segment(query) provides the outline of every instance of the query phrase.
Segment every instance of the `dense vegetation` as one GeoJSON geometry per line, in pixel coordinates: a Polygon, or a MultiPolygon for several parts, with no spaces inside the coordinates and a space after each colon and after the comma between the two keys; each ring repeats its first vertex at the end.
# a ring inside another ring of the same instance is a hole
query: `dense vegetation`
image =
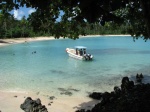
{"type": "MultiPolygon", "coordinates": [[[[27,37],[48,36],[52,36],[54,35],[53,32],[51,32],[47,26],[48,22],[44,27],[44,25],[40,25],[39,27],[43,27],[43,30],[37,30],[33,28],[35,28],[34,24],[30,21],[31,15],[27,19],[24,17],[20,20],[15,19],[13,16],[14,15],[8,14],[6,15],[0,14],[0,38],[10,38],[27,37]],[[46,27],[48,28],[45,28],[46,27]]],[[[114,23],[108,22],[104,27],[97,23],[92,24],[86,23],[85,27],[83,27],[79,26],[79,30],[83,32],[83,34],[90,35],[92,35],[97,34],[95,35],[104,34],[127,34],[127,30],[125,30],[129,27],[127,25],[123,25],[119,26],[118,25],[114,23]]],[[[57,22],[56,24],[58,24],[57,22]]]]}
{"type": "MultiPolygon", "coordinates": [[[[87,28],[89,27],[85,28],[87,24],[90,24],[92,28],[92,26],[99,23],[103,26],[109,22],[115,26],[114,29],[120,26],[128,24],[129,27],[127,31],[133,36],[136,37],[142,36],[146,40],[150,38],[150,1],[148,0],[43,0],[45,1],[39,0],[1,0],[0,3],[0,9],[2,13],[2,14],[6,14],[11,10],[14,8],[19,9],[17,8],[25,6],[28,7],[36,8],[36,12],[29,17],[28,21],[31,28],[35,34],[34,35],[38,33],[36,32],[41,32],[45,34],[49,33],[57,38],[61,37],[59,36],[68,37],[74,39],[78,38],[79,35],[83,35],[88,32],[84,32],[84,29],[89,29],[87,28]],[[64,13],[60,22],[56,21],[60,14],[60,11],[63,11],[64,13]]],[[[5,36],[6,34],[6,23],[4,26],[5,36]]],[[[108,30],[107,27],[101,29],[107,29],[105,32],[109,31],[108,30]]],[[[96,28],[100,27],[101,26],[97,26],[96,28]]],[[[102,31],[104,30],[99,30],[102,31]]],[[[90,32],[89,30],[88,33],[90,32]]],[[[116,31],[119,32],[121,31],[116,31]]]]}

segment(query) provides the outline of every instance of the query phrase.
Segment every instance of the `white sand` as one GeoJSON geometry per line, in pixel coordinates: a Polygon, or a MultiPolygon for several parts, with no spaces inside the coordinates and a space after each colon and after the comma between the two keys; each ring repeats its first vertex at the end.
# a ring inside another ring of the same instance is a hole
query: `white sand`
{"type": "Polygon", "coordinates": [[[27,97],[31,97],[33,100],[37,100],[35,99],[40,98],[42,105],[45,105],[48,110],[48,112],[76,112],[74,111],[80,109],[85,108],[89,109],[92,107],[88,107],[92,105],[94,106],[94,104],[98,103],[98,101],[90,99],[91,98],[85,97],[76,97],[66,96],[66,98],[57,98],[57,97],[52,100],[50,100],[48,96],[44,96],[35,94],[34,93],[18,92],[8,92],[0,91],[0,108],[1,112],[24,112],[20,107],[20,106],[24,101],[27,97]]]}
{"type": "MultiPolygon", "coordinates": [[[[38,95],[34,93],[25,92],[21,92],[13,91],[15,92],[0,91],[0,111],[3,112],[23,112],[25,111],[21,110],[20,105],[24,102],[25,98],[30,97],[34,100],[37,100],[35,99],[40,98],[43,105],[45,105],[49,112],[76,112],[74,111],[79,109],[86,108],[92,108],[88,106],[94,105],[95,104],[99,102],[97,101],[95,101],[87,97],[75,97],[67,96],[62,98],[56,98],[52,100],[51,100],[47,97],[46,96],[38,95]],[[47,105],[50,103],[52,105],[47,105]]],[[[36,38],[26,38],[8,39],[0,39],[0,46],[3,46],[13,44],[28,42],[33,41],[49,40],[56,39],[53,37],[40,37],[36,38]]],[[[101,35],[89,35],[87,36],[80,36],[83,37],[98,37],[101,35]]],[[[108,35],[111,36],[130,36],[128,35],[108,35]]],[[[106,36],[104,35],[103,35],[101,36],[106,36]]]]}
{"type": "Polygon", "coordinates": [[[21,43],[33,41],[37,41],[48,40],[52,40],[56,38],[53,37],[38,37],[34,38],[21,38],[7,39],[0,39],[0,46],[8,45],[13,44],[21,43]],[[1,43],[1,41],[2,41],[2,42],[1,43]]]}
{"type": "MultiPolygon", "coordinates": [[[[59,98],[55,98],[52,100],[50,100],[48,96],[37,95],[36,93],[23,92],[13,91],[0,91],[0,111],[3,112],[24,112],[20,107],[20,106],[24,101],[27,97],[31,97],[33,100],[37,100],[35,99],[40,98],[43,106],[44,105],[45,105],[49,112],[76,112],[74,111],[80,109],[85,108],[92,108],[88,106],[90,106],[95,104],[99,101],[95,101],[87,97],[74,97],[68,96],[59,98]],[[47,105],[50,104],[52,105],[47,105]]],[[[14,44],[27,42],[34,41],[51,40],[56,39],[53,37],[40,37],[36,38],[26,38],[4,39],[0,39],[0,46],[2,46],[14,44]]]]}
{"type": "MultiPolygon", "coordinates": [[[[54,40],[55,38],[51,36],[52,37],[42,37],[28,38],[21,38],[7,39],[0,39],[0,45],[1,46],[13,44],[22,43],[26,42],[35,41],[49,40],[54,40]],[[2,40],[4,43],[1,42],[2,40]]],[[[96,37],[105,36],[109,37],[116,36],[131,36],[129,35],[89,35],[85,36],[81,36],[78,38],[89,37],[96,37]]],[[[60,39],[63,39],[61,36],[60,39]]]]}

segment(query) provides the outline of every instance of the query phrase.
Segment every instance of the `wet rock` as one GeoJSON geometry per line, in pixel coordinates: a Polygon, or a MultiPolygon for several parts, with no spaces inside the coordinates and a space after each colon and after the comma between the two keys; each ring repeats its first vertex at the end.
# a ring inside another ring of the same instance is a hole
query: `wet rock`
{"type": "Polygon", "coordinates": [[[50,96],[49,99],[52,100],[56,97],[54,96],[50,96]]]}
{"type": "Polygon", "coordinates": [[[76,92],[80,91],[80,90],[72,88],[66,88],[68,89],[63,88],[59,88],[57,89],[62,92],[59,93],[62,95],[66,95],[70,96],[74,93],[72,92],[76,92]]]}
{"type": "Polygon", "coordinates": [[[89,95],[89,97],[94,99],[99,100],[102,98],[102,93],[97,92],[93,92],[93,93],[89,95]]]}
{"type": "Polygon", "coordinates": [[[73,89],[67,89],[71,91],[79,92],[81,90],[75,89],[71,88],[73,89]]]}
{"type": "Polygon", "coordinates": [[[58,88],[59,91],[68,91],[64,88],[58,88]]]}
{"type": "Polygon", "coordinates": [[[65,91],[60,93],[60,94],[64,95],[62,94],[67,95],[71,96],[72,94],[73,93],[69,91],[65,91]]]}
{"type": "Polygon", "coordinates": [[[48,112],[46,107],[45,106],[41,104],[41,100],[40,99],[34,100],[31,99],[31,97],[27,97],[24,102],[24,103],[20,105],[20,108],[26,112],[48,112]]]}
{"type": "Polygon", "coordinates": [[[122,92],[127,92],[131,90],[134,86],[134,82],[133,81],[129,81],[129,78],[127,77],[123,77],[121,87],[122,92]]]}
{"type": "Polygon", "coordinates": [[[120,94],[121,93],[121,89],[119,87],[115,86],[114,89],[114,93],[116,94],[120,94]]]}
{"type": "MultiPolygon", "coordinates": [[[[82,109],[75,112],[150,112],[150,84],[141,84],[135,85],[133,81],[130,81],[128,77],[124,77],[121,82],[121,89],[118,87],[114,87],[114,91],[113,91],[110,93],[107,92],[103,93],[99,93],[102,94],[102,98],[101,102],[97,104],[90,110],[86,110],[82,109]]],[[[98,94],[97,92],[96,94],[98,94]]]]}
{"type": "Polygon", "coordinates": [[[41,100],[38,98],[35,102],[40,105],[41,105],[41,100]]]}
{"type": "Polygon", "coordinates": [[[137,74],[136,77],[136,82],[139,84],[141,84],[143,79],[144,78],[142,72],[141,74],[137,74]]]}

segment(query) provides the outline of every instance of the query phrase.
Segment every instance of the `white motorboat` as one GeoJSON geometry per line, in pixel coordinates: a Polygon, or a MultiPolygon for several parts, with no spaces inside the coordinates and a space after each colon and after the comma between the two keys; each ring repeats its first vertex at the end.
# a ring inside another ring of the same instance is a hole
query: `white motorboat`
{"type": "Polygon", "coordinates": [[[82,60],[92,60],[93,58],[94,57],[90,54],[87,54],[86,51],[86,47],[82,46],[75,46],[74,50],[73,48],[66,48],[66,51],[70,57],[71,57],[82,60]]]}

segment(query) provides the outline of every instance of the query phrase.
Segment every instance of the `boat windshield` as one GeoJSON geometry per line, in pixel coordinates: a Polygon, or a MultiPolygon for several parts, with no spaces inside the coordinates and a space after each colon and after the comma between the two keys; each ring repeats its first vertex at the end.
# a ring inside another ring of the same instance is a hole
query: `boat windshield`
{"type": "Polygon", "coordinates": [[[76,54],[78,55],[79,54],[80,56],[84,56],[82,55],[86,54],[86,47],[82,46],[75,46],[76,50],[76,54]]]}

